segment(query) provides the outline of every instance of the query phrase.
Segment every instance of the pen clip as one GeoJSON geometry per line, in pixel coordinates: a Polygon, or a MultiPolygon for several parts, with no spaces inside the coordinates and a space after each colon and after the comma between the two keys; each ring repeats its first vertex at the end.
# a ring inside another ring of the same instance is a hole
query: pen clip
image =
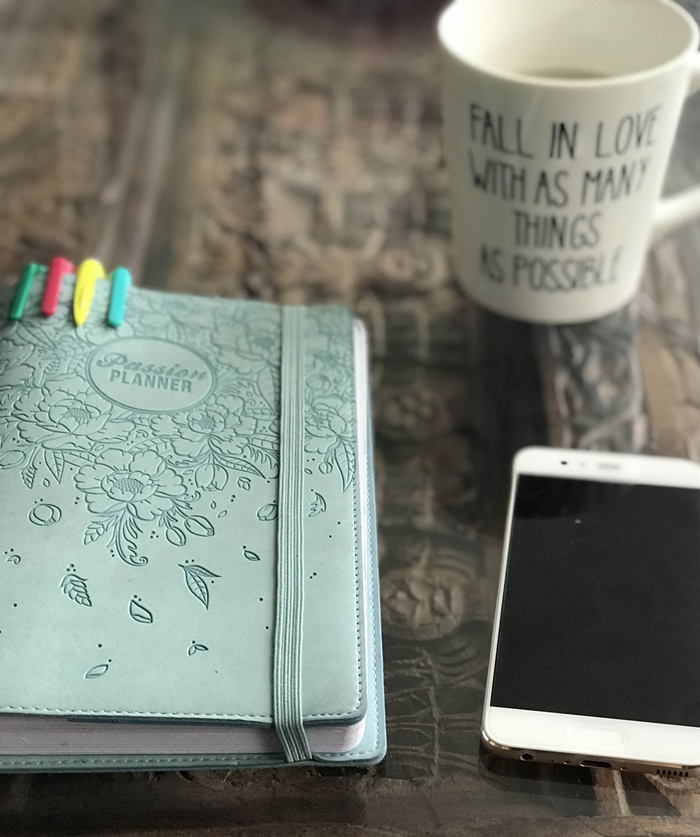
{"type": "Polygon", "coordinates": [[[46,271],[45,266],[35,263],[30,263],[24,269],[14,295],[9,314],[9,320],[19,320],[22,318],[27,300],[34,280],[36,276],[46,271]]]}
{"type": "Polygon", "coordinates": [[[76,270],[71,262],[64,258],[59,256],[52,259],[49,268],[42,302],[41,311],[44,316],[50,316],[54,315],[57,309],[62,280],[64,275],[72,273],[76,270]]]}
{"type": "Polygon", "coordinates": [[[74,290],[73,307],[73,313],[76,326],[80,326],[84,324],[88,316],[94,295],[95,281],[105,278],[105,272],[103,266],[95,259],[87,259],[80,264],[77,271],[77,276],[74,290]]]}
{"type": "Polygon", "coordinates": [[[109,325],[115,328],[119,327],[122,323],[124,318],[127,292],[132,280],[129,271],[123,267],[117,267],[111,275],[112,285],[110,303],[107,320],[109,325]]]}

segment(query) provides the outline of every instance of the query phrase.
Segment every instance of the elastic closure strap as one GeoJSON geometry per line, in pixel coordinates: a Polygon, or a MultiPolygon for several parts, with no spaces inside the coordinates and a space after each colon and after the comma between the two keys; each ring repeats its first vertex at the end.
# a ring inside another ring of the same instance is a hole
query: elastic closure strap
{"type": "Polygon", "coordinates": [[[288,762],[310,761],[312,757],[303,724],[302,691],[302,659],[304,572],[303,502],[304,446],[304,327],[305,309],[301,307],[282,308],[282,335],[280,429],[280,457],[277,550],[277,576],[273,690],[273,708],[275,727],[288,762]]]}

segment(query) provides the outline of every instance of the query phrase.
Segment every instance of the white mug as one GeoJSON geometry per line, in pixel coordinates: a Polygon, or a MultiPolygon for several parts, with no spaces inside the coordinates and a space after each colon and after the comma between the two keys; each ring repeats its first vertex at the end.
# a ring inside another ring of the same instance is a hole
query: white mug
{"type": "Polygon", "coordinates": [[[444,107],[447,155],[453,204],[453,228],[460,279],[468,293],[487,308],[510,317],[537,323],[574,323],[601,317],[625,305],[636,294],[649,241],[700,214],[700,186],[667,199],[659,198],[684,99],[700,87],[699,31],[693,17],[670,0],[457,0],[442,13],[438,28],[443,54],[444,107]]]}

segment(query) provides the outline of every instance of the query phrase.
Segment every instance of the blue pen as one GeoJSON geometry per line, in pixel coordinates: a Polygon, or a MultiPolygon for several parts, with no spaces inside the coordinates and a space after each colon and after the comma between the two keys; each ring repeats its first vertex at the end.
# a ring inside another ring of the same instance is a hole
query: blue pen
{"type": "Polygon", "coordinates": [[[128,270],[123,267],[117,267],[111,275],[112,287],[109,310],[107,320],[109,325],[116,328],[120,326],[124,319],[126,299],[128,288],[131,283],[131,276],[128,270]]]}

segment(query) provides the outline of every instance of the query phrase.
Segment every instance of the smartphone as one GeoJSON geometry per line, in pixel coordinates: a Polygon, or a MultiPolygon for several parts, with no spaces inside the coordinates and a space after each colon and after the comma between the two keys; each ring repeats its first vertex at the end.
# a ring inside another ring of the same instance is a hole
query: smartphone
{"type": "Polygon", "coordinates": [[[636,770],[674,776],[700,775],[700,466],[687,460],[624,454],[528,447],[516,454],[481,734],[487,746],[499,755],[523,760],[636,770]]]}

